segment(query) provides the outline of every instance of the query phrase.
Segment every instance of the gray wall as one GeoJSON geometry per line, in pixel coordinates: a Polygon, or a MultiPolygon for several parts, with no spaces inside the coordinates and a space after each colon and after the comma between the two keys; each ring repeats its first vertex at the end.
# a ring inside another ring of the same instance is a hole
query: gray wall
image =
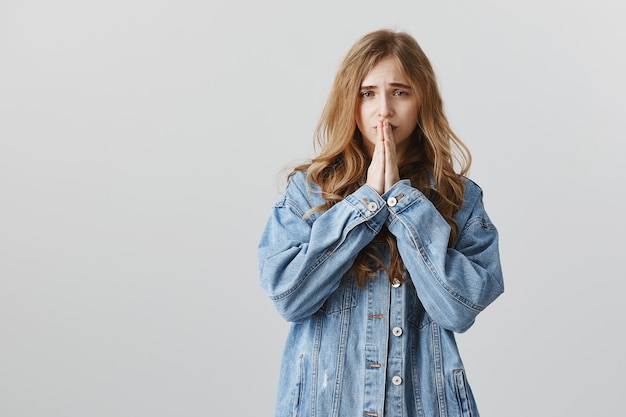
{"type": "Polygon", "coordinates": [[[619,1],[411,1],[221,2],[154,0],[78,1],[0,1],[0,417],[167,416],[271,416],[286,325],[258,286],[256,244],[280,185],[278,174],[286,164],[313,155],[311,135],[340,59],[358,37],[382,26],[409,31],[419,40],[438,73],[450,122],[475,155],[471,177],[485,189],[485,205],[500,231],[506,291],[458,340],[483,417],[611,415],[621,409],[625,344],[620,336],[623,319],[624,182],[623,178],[626,82],[624,3],[619,1]]]}

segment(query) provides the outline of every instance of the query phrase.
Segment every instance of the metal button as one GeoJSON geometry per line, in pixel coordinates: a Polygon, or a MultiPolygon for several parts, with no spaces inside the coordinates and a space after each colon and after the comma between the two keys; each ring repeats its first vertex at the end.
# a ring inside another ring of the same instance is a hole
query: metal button
{"type": "Polygon", "coordinates": [[[392,383],[397,386],[398,384],[399,386],[402,382],[402,378],[399,376],[394,376],[392,379],[392,383]]]}
{"type": "Polygon", "coordinates": [[[390,207],[394,207],[397,203],[397,199],[394,197],[390,197],[387,201],[387,205],[390,207]]]}
{"type": "Polygon", "coordinates": [[[398,327],[394,327],[392,330],[393,335],[396,336],[401,336],[403,332],[402,328],[398,327]]]}
{"type": "Polygon", "coordinates": [[[401,286],[401,284],[400,280],[396,279],[395,279],[392,284],[393,289],[394,288],[397,288],[401,286]]]}
{"type": "Polygon", "coordinates": [[[375,201],[374,203],[373,201],[368,203],[367,208],[370,212],[373,212],[377,210],[378,208],[378,206],[375,201]]]}

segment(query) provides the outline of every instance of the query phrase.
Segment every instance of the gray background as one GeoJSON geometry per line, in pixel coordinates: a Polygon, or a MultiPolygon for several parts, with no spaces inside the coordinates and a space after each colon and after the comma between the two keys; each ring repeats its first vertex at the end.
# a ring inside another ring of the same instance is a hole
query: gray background
{"type": "Polygon", "coordinates": [[[339,61],[361,34],[383,27],[406,30],[417,38],[436,68],[451,125],[474,153],[471,177],[485,189],[485,205],[500,231],[506,291],[458,341],[483,417],[616,415],[622,408],[625,342],[622,333],[624,204],[623,192],[624,130],[626,7],[623,1],[319,1],[313,2],[128,0],[90,1],[1,0],[0,11],[0,416],[271,416],[286,325],[258,286],[256,244],[281,184],[280,172],[287,164],[313,155],[312,133],[339,61]]]}

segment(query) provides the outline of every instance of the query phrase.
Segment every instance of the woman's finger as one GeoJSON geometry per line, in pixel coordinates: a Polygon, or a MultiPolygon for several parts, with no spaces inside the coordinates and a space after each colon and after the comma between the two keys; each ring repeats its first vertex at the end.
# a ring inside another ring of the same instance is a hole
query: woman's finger
{"type": "Polygon", "coordinates": [[[393,131],[391,125],[387,122],[385,122],[382,129],[383,135],[385,155],[384,154],[385,162],[385,169],[384,192],[388,191],[393,185],[399,181],[399,171],[397,161],[395,139],[393,135],[393,131]]]}
{"type": "Polygon", "coordinates": [[[384,142],[377,142],[375,145],[370,165],[368,169],[366,183],[380,194],[383,194],[385,187],[385,161],[384,142]]]}

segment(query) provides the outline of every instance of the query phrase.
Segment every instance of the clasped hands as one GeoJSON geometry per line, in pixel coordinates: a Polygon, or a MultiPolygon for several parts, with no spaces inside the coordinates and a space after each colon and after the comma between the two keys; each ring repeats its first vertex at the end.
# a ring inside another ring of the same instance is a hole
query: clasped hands
{"type": "Polygon", "coordinates": [[[377,192],[382,195],[390,189],[395,184],[399,181],[399,171],[397,162],[396,145],[391,125],[386,121],[379,121],[377,128],[377,136],[370,165],[368,169],[366,183],[377,192]]]}

